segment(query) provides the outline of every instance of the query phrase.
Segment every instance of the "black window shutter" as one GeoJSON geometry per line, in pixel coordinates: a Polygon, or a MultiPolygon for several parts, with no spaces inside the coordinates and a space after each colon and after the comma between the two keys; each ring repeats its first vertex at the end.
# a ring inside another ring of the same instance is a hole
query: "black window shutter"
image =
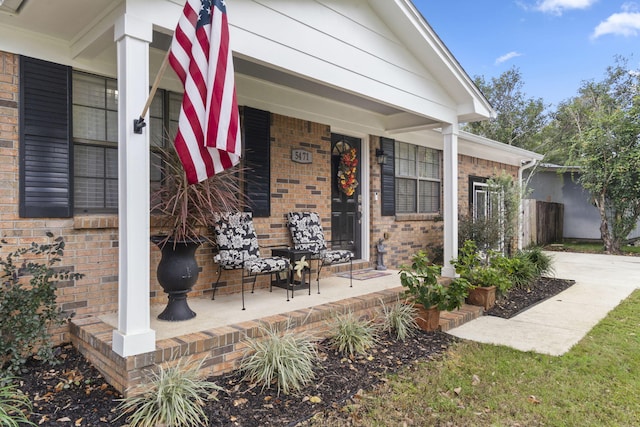
{"type": "Polygon", "coordinates": [[[20,60],[20,179],[19,188],[20,198],[19,211],[21,217],[36,218],[63,218],[72,217],[73,211],[71,113],[71,67],[22,56],[20,60]]]}
{"type": "Polygon", "coordinates": [[[387,160],[386,163],[381,165],[381,202],[382,200],[381,213],[382,216],[395,216],[395,140],[382,137],[380,139],[380,144],[382,149],[387,156],[387,160]]]}
{"type": "Polygon", "coordinates": [[[248,169],[245,173],[245,193],[248,200],[248,207],[253,213],[253,217],[270,217],[270,112],[247,107],[243,107],[244,150],[244,166],[248,169]]]}
{"type": "Polygon", "coordinates": [[[395,154],[395,140],[381,137],[380,140],[380,147],[387,156],[387,162],[381,166],[382,168],[380,175],[381,195],[380,199],[382,200],[382,216],[392,216],[396,214],[396,186],[395,179],[396,175],[395,154]]]}

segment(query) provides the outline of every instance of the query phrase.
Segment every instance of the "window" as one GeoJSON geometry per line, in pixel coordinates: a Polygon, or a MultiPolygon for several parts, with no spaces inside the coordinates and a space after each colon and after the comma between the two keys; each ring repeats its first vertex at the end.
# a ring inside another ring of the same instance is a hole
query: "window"
{"type": "MultiPolygon", "coordinates": [[[[118,202],[117,109],[118,95],[117,80],[74,71],[73,76],[73,129],[74,151],[74,208],[76,212],[117,212],[118,202]]],[[[159,90],[155,94],[149,110],[150,147],[162,147],[175,135],[181,103],[181,94],[159,90]]],[[[151,183],[152,189],[159,184],[161,178],[160,157],[151,155],[151,183]]]]}
{"type": "Polygon", "coordinates": [[[490,199],[488,196],[488,186],[485,180],[471,180],[472,198],[471,202],[472,214],[473,219],[483,219],[488,217],[490,212],[490,199]]]}
{"type": "MultiPolygon", "coordinates": [[[[118,206],[118,160],[117,143],[118,139],[117,106],[118,101],[117,80],[80,72],[73,72],[72,83],[74,166],[74,212],[79,213],[116,213],[118,206]]],[[[252,170],[244,185],[255,217],[270,216],[270,112],[245,107],[243,128],[244,162],[252,170]]],[[[149,125],[145,128],[150,134],[150,178],[151,194],[161,185],[162,173],[162,156],[152,154],[173,141],[177,132],[183,94],[157,89],[149,109],[149,125]]]]}
{"type": "Polygon", "coordinates": [[[395,179],[396,213],[440,213],[440,192],[441,183],[440,172],[440,151],[420,146],[399,142],[395,142],[395,179]]]}
{"type": "Polygon", "coordinates": [[[470,213],[474,226],[470,230],[473,238],[480,247],[500,250],[504,249],[505,225],[504,194],[500,189],[490,184],[488,179],[480,177],[469,176],[469,191],[470,213]]]}
{"type": "Polygon", "coordinates": [[[118,135],[117,108],[118,96],[116,80],[82,73],[73,73],[73,129],[74,151],[74,198],[75,210],[81,212],[116,212],[118,203],[117,188],[118,161],[117,156],[117,143],[118,135]]]}
{"type": "Polygon", "coordinates": [[[471,194],[471,197],[470,201],[471,213],[474,220],[488,220],[496,215],[500,217],[504,215],[503,208],[503,194],[495,188],[490,188],[486,178],[469,177],[471,194]]]}

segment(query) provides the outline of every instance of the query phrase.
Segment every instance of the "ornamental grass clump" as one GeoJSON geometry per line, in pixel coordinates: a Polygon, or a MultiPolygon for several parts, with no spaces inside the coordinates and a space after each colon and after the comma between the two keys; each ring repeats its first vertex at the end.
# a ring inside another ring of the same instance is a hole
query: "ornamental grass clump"
{"type": "Polygon", "coordinates": [[[536,276],[539,277],[553,274],[553,261],[551,256],[543,251],[541,248],[536,246],[537,247],[532,247],[523,251],[522,254],[533,264],[536,276]]]}
{"type": "Polygon", "coordinates": [[[345,314],[337,314],[332,322],[329,326],[329,338],[331,346],[341,353],[350,357],[356,355],[363,354],[376,343],[378,329],[374,322],[356,317],[351,311],[345,314]]]}
{"type": "Polygon", "coordinates": [[[125,416],[129,427],[182,426],[209,426],[208,418],[203,409],[209,399],[217,400],[214,392],[223,390],[213,382],[200,378],[200,369],[205,359],[193,364],[189,359],[182,359],[173,366],[167,367],[159,366],[158,371],[148,371],[149,378],[145,383],[137,386],[137,390],[133,390],[133,396],[123,399],[118,408],[120,414],[118,418],[125,416]]]}
{"type": "Polygon", "coordinates": [[[244,372],[244,379],[253,383],[261,384],[263,389],[268,388],[275,384],[278,394],[282,393],[287,394],[298,391],[315,379],[314,367],[318,364],[319,360],[315,339],[310,335],[305,333],[295,332],[287,327],[284,331],[280,332],[273,327],[260,327],[258,336],[247,340],[247,352],[240,365],[240,369],[244,372]]]}
{"type": "Polygon", "coordinates": [[[402,301],[399,300],[389,306],[386,305],[382,302],[381,314],[383,319],[381,328],[397,339],[403,341],[414,333],[418,326],[415,319],[418,315],[415,307],[402,301]]]}
{"type": "Polygon", "coordinates": [[[36,426],[35,424],[29,421],[26,414],[31,414],[32,406],[28,396],[24,395],[19,389],[14,377],[10,376],[8,377],[0,378],[0,426],[7,427],[18,427],[26,425],[36,426]]]}
{"type": "MultiPolygon", "coordinates": [[[[526,288],[530,285],[537,279],[536,268],[529,258],[525,257],[521,251],[510,258],[500,255],[496,255],[491,258],[491,266],[496,268],[505,276],[509,279],[513,287],[521,289],[526,288]]],[[[508,287],[505,291],[504,292],[508,291],[508,287]]]]}

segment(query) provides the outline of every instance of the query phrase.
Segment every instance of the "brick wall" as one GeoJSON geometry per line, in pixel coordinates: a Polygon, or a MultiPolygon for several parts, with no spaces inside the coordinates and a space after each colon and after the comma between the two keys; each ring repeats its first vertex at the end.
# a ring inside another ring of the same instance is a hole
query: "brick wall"
{"type": "MultiPolygon", "coordinates": [[[[117,257],[118,253],[117,238],[117,217],[80,217],[73,219],[33,219],[19,218],[19,56],[8,53],[0,52],[0,235],[6,242],[0,250],[1,256],[20,247],[27,246],[32,242],[41,243],[48,242],[45,234],[48,230],[56,236],[63,236],[66,243],[65,253],[60,266],[67,269],[87,274],[84,278],[76,283],[72,282],[61,284],[58,290],[58,302],[63,309],[74,313],[77,317],[117,310],[117,257]]],[[[67,325],[52,331],[54,343],[70,341],[67,325]]]]}
{"type": "Polygon", "coordinates": [[[469,214],[469,183],[468,176],[484,177],[488,178],[499,175],[501,171],[504,171],[512,176],[516,181],[518,177],[518,167],[506,164],[464,155],[460,155],[458,159],[458,192],[459,214],[462,216],[469,214]]]}
{"type": "MultiPolygon", "coordinates": [[[[443,239],[443,222],[441,216],[432,214],[419,214],[388,216],[381,216],[381,205],[380,198],[375,202],[375,192],[380,196],[381,180],[381,170],[375,159],[375,148],[379,146],[379,137],[371,136],[370,141],[370,170],[372,207],[370,214],[371,232],[370,237],[371,261],[375,266],[377,255],[376,245],[381,237],[387,236],[384,245],[387,252],[384,257],[384,264],[389,268],[395,268],[410,261],[411,255],[422,249],[428,253],[431,260],[441,262],[443,239]]],[[[468,179],[469,175],[488,178],[497,174],[504,170],[517,179],[518,167],[459,154],[458,163],[458,207],[460,216],[466,215],[469,211],[469,186],[468,179]]]]}
{"type": "MultiPolygon", "coordinates": [[[[327,240],[331,239],[331,224],[330,220],[331,208],[331,151],[331,131],[329,126],[298,119],[271,114],[271,216],[267,218],[253,218],[262,254],[269,255],[269,247],[292,246],[286,223],[286,214],[291,211],[314,211],[319,213],[327,240]],[[293,162],[291,156],[291,149],[303,149],[312,153],[312,163],[304,164],[293,162]]],[[[219,293],[239,292],[241,273],[237,271],[224,271],[221,278],[219,293]]],[[[258,277],[257,286],[268,286],[268,276],[258,277]]]]}
{"type": "Polygon", "coordinates": [[[381,216],[381,166],[377,164],[374,150],[380,146],[379,137],[370,136],[370,162],[371,192],[372,207],[370,213],[371,232],[370,237],[371,262],[375,265],[377,260],[377,250],[376,246],[381,238],[385,238],[384,245],[386,252],[383,261],[387,268],[396,269],[403,264],[408,264],[412,255],[420,250],[426,250],[432,260],[437,258],[437,255],[442,247],[443,223],[440,214],[399,214],[395,216],[381,216]],[[375,200],[375,193],[378,193],[378,201],[375,200]]]}

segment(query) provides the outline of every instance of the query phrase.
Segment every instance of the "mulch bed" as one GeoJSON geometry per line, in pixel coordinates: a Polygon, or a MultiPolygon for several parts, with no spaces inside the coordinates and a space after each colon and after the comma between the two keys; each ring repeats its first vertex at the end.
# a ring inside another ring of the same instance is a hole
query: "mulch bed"
{"type": "Polygon", "coordinates": [[[508,319],[535,305],[540,302],[554,296],[575,284],[575,280],[567,280],[547,277],[543,277],[527,287],[513,288],[504,296],[496,300],[496,305],[485,313],[489,315],[508,319]]]}
{"type": "MultiPolygon", "coordinates": [[[[317,380],[296,395],[279,395],[273,390],[266,390],[243,381],[239,373],[232,373],[213,379],[225,390],[218,393],[218,402],[213,401],[206,409],[211,426],[293,426],[303,423],[318,412],[333,413],[336,418],[342,418],[345,425],[350,423],[347,415],[338,413],[340,408],[357,400],[362,391],[369,390],[384,380],[385,375],[413,365],[416,360],[428,360],[440,356],[456,338],[441,332],[418,332],[414,336],[402,342],[382,336],[378,345],[366,355],[352,359],[344,357],[330,350],[324,341],[320,346],[322,361],[317,370],[317,380]]],[[[56,348],[58,365],[44,365],[37,361],[29,361],[21,378],[21,388],[30,398],[34,406],[30,419],[36,424],[42,426],[125,426],[125,419],[116,420],[119,395],[85,359],[70,344],[56,348]]],[[[500,300],[489,315],[510,316],[567,288],[573,281],[544,278],[523,292],[510,292],[507,298],[500,300]]]]}

